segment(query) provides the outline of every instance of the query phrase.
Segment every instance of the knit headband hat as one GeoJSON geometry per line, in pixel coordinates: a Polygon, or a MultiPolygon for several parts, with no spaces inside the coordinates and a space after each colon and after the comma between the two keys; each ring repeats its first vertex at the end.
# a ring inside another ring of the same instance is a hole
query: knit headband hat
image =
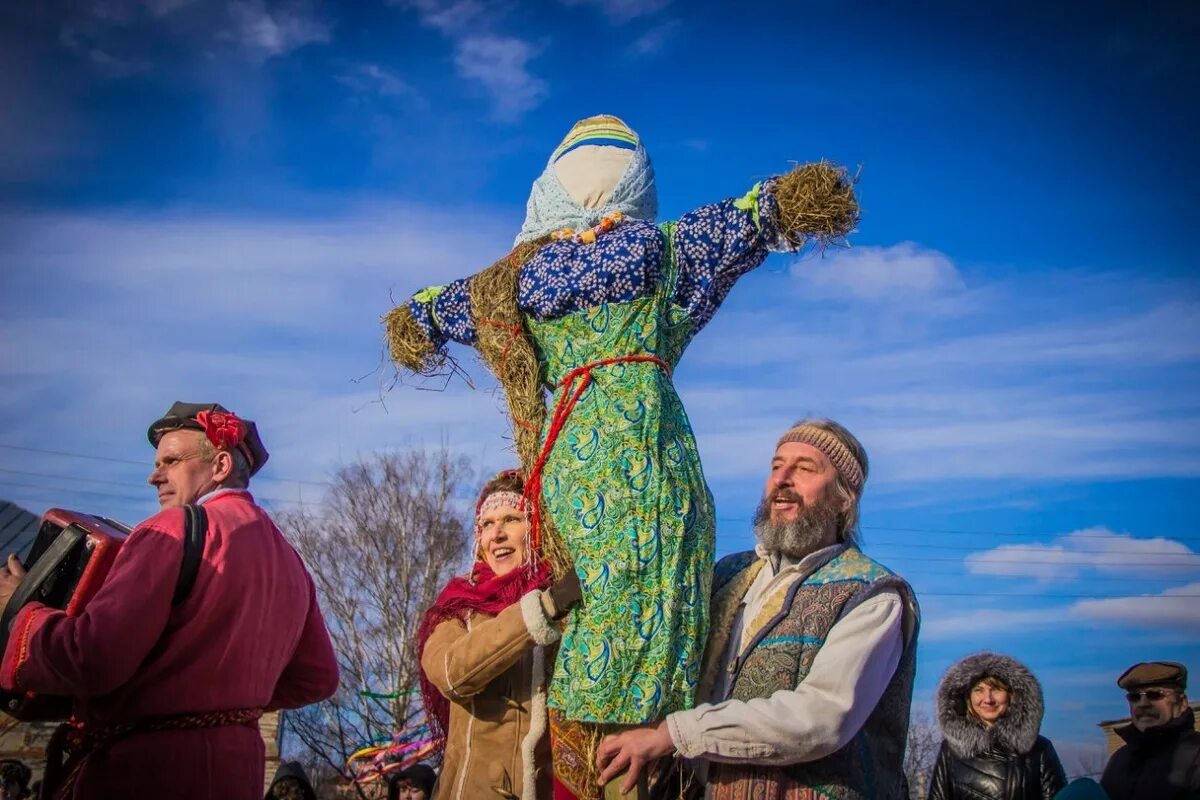
{"type": "Polygon", "coordinates": [[[636,133],[617,117],[609,115],[600,115],[581,120],[575,124],[552,154],[549,163],[554,163],[567,153],[585,145],[610,146],[635,151],[640,143],[636,133]]]}
{"type": "Polygon", "coordinates": [[[866,471],[863,464],[856,458],[851,450],[835,434],[815,425],[802,423],[793,427],[782,435],[777,443],[776,447],[789,442],[803,443],[813,446],[828,458],[856,494],[860,493],[866,478],[866,471]]]}
{"type": "Polygon", "coordinates": [[[519,510],[528,517],[524,509],[522,494],[515,492],[503,490],[488,494],[478,506],[474,526],[474,534],[477,542],[481,536],[481,521],[484,514],[502,507],[514,508],[519,510]]]}

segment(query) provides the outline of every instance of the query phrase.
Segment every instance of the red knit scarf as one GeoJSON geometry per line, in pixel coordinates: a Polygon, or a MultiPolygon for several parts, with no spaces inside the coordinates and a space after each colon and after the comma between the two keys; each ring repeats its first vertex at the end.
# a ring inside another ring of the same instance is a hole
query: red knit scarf
{"type": "MultiPolygon", "coordinates": [[[[450,619],[457,619],[464,622],[473,613],[495,616],[534,589],[544,589],[552,583],[548,564],[524,565],[498,578],[485,562],[479,560],[473,566],[469,577],[456,577],[452,579],[423,617],[417,634],[418,660],[422,660],[426,643],[437,626],[450,619]]],[[[444,741],[449,725],[450,701],[428,680],[423,669],[420,673],[422,697],[431,734],[436,739],[444,741]]]]}

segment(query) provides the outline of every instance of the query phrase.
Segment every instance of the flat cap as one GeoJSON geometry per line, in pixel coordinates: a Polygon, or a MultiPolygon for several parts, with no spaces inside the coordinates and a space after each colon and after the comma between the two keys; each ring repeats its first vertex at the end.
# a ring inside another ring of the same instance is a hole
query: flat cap
{"type": "Polygon", "coordinates": [[[269,455],[263,444],[253,421],[238,417],[218,403],[200,404],[175,401],[165,415],[151,424],[147,434],[151,445],[157,447],[162,436],[169,431],[183,429],[205,432],[209,439],[216,446],[224,448],[236,446],[246,458],[250,468],[250,475],[256,474],[268,460],[269,455]]]}
{"type": "Polygon", "coordinates": [[[1160,661],[1154,662],[1142,662],[1129,667],[1117,680],[1117,685],[1121,688],[1127,690],[1145,686],[1175,686],[1182,690],[1186,690],[1187,680],[1187,668],[1179,662],[1160,661]]]}

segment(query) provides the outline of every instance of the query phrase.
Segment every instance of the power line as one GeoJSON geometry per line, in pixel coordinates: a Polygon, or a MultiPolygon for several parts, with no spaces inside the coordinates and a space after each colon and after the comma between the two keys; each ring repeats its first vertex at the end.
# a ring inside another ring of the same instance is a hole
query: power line
{"type": "MultiPolygon", "coordinates": [[[[1064,536],[1061,532],[1048,533],[974,530],[868,525],[861,525],[862,529],[908,533],[926,533],[975,536],[1032,538],[1051,538],[1064,536]]],[[[0,448],[54,456],[132,465],[147,467],[148,463],[141,461],[0,443],[0,448]]],[[[302,484],[327,487],[333,484],[328,481],[315,481],[279,476],[256,476],[255,480],[302,484]]],[[[1168,538],[1175,541],[1200,541],[1200,535],[1171,535],[1152,538],[1168,538]]],[[[716,521],[746,525],[752,524],[751,518],[718,517],[716,521]]],[[[63,476],[40,475],[36,473],[19,473],[60,479],[83,480],[90,482],[120,484],[113,482],[63,476]]],[[[1085,538],[1108,539],[1111,535],[1077,532],[1069,534],[1073,538],[1085,538]]],[[[895,544],[910,547],[941,547],[933,545],[906,542],[895,544]]],[[[963,546],[945,546],[945,549],[972,550],[976,548],[963,546]]],[[[273,499],[263,496],[262,499],[288,503],[301,501],[273,499]]],[[[874,542],[873,545],[893,544],[889,542],[874,542]]],[[[4,472],[19,472],[11,469],[0,469],[4,472]]],[[[1099,551],[1076,551],[1081,552],[1103,552],[1099,551]]]]}
{"type": "MultiPolygon", "coordinates": [[[[1126,554],[1112,554],[1120,557],[1122,566],[1188,569],[1200,569],[1196,564],[1180,563],[1176,560],[1183,554],[1160,551],[1126,554]],[[1153,558],[1161,555],[1169,560],[1153,558]]],[[[0,485],[50,492],[101,497],[112,499],[146,502],[152,499],[144,495],[134,495],[112,492],[28,483],[0,479],[0,485]]],[[[978,548],[917,543],[889,542],[873,542],[871,547],[916,548],[955,551],[979,552],[978,548]]],[[[105,485],[132,486],[131,483],[82,478],[75,479],[64,475],[0,468],[0,472],[56,479],[86,481],[105,485]]],[[[255,497],[266,502],[289,505],[307,505],[314,504],[299,498],[279,498],[255,493],[255,497]]],[[[1055,566],[1096,567],[1095,561],[1057,560],[1051,563],[1055,566]]],[[[920,562],[938,562],[961,563],[962,557],[921,556],[920,562]]],[[[988,558],[986,564],[1028,564],[1030,559],[1008,559],[988,558]]],[[[1036,547],[1005,546],[1005,552],[1026,551],[1033,553],[1045,553],[1044,549],[1036,547]]],[[[1112,551],[1072,549],[1069,553],[1085,553],[1108,554],[1112,551]]]]}
{"type": "MultiPolygon", "coordinates": [[[[147,462],[142,461],[53,450],[44,449],[0,443],[0,448],[63,457],[140,466],[144,468],[148,466],[147,462]]],[[[327,481],[314,481],[278,476],[257,476],[256,480],[265,480],[281,482],[307,484],[317,486],[327,486],[332,485],[327,481]]]]}
{"type": "MultiPolygon", "coordinates": [[[[6,480],[0,480],[0,485],[66,494],[95,496],[113,499],[150,502],[154,499],[148,495],[136,496],[111,492],[95,491],[65,487],[32,484],[6,480]]],[[[283,499],[258,494],[253,492],[255,498],[273,503],[296,504],[305,505],[306,501],[299,499],[283,499]]]]}
{"type": "MultiPolygon", "coordinates": [[[[917,528],[886,526],[868,526],[864,525],[862,529],[871,530],[880,530],[897,532],[934,533],[961,535],[999,536],[1030,537],[1053,537],[1064,536],[1061,532],[1055,533],[983,531],[975,531],[948,529],[917,528]]],[[[1069,534],[1074,538],[1093,538],[1104,539],[1111,538],[1110,534],[1078,532],[1069,534]]],[[[1200,536],[1173,535],[1169,537],[1155,537],[1159,538],[1168,538],[1185,541],[1200,541],[1200,536]]]]}
{"type": "Polygon", "coordinates": [[[1181,598],[1185,599],[1200,598],[1200,594],[1172,594],[1164,597],[1160,595],[1123,595],[1119,596],[1084,594],[1009,593],[979,592],[948,592],[922,591],[917,593],[918,598],[931,596],[946,597],[1000,597],[1017,598],[1021,597],[1036,598],[1080,599],[1103,600],[1132,600],[1143,599],[1152,600],[1181,598]]]}
{"type": "MultiPolygon", "coordinates": [[[[37,485],[0,480],[0,485],[8,485],[39,490],[145,502],[150,501],[149,497],[127,495],[110,492],[37,485]]],[[[909,575],[925,575],[941,577],[964,577],[964,572],[957,570],[908,570],[903,573],[909,575]]],[[[1157,561],[1140,561],[1134,562],[1124,561],[1122,566],[1184,568],[1189,567],[1196,568],[1192,565],[1157,561]]],[[[922,556],[918,563],[936,562],[962,564],[962,558],[953,558],[922,556]]],[[[255,494],[256,498],[274,503],[297,504],[305,504],[303,500],[279,499],[255,494]]],[[[1096,567],[1094,562],[1058,561],[1052,566],[1096,567]]],[[[997,564],[1028,564],[1028,560],[1009,560],[989,559],[988,563],[997,564]]],[[[1131,582],[1140,581],[1144,582],[1146,578],[1136,578],[1124,576],[1116,576],[1105,579],[1131,582]]],[[[329,519],[328,515],[318,515],[318,519],[329,519]]],[[[1024,577],[1018,575],[997,577],[1024,577]]],[[[1187,576],[1171,576],[1181,578],[1187,576]]]]}
{"type": "MultiPolygon", "coordinates": [[[[1002,549],[1006,553],[1026,552],[1032,554],[1047,554],[1057,552],[1072,554],[1080,553],[1101,554],[1109,554],[1123,558],[1129,555],[1163,556],[1174,557],[1200,556],[1190,551],[1185,553],[1161,550],[1149,550],[1127,553],[1104,549],[1065,548],[1061,551],[1048,550],[1047,546],[1031,545],[1001,545],[993,550],[1002,549]]],[[[928,549],[970,552],[986,552],[978,546],[974,547],[950,545],[939,545],[919,543],[875,541],[870,541],[870,547],[888,547],[928,549]]],[[[1136,541],[1147,541],[1140,539],[1122,539],[1121,542],[1136,541]]]]}
{"type": "MultiPolygon", "coordinates": [[[[1129,596],[1121,596],[1086,594],[1051,594],[1035,592],[1004,593],[996,592],[949,592],[923,591],[919,593],[923,597],[982,597],[1088,599],[1100,600],[1109,599],[1128,599],[1129,596]]],[[[124,495],[111,492],[95,491],[48,486],[0,480],[0,484],[43,491],[60,492],[143,502],[149,499],[143,496],[124,495]]],[[[963,577],[963,573],[958,571],[916,570],[906,574],[941,577],[963,577]]],[[[1129,566],[1184,567],[1191,565],[1172,564],[1161,562],[1125,562],[1129,566]]],[[[931,561],[961,563],[961,558],[922,557],[921,562],[931,561]]],[[[1052,566],[1097,566],[1090,562],[1055,562],[1052,566]]],[[[1027,564],[1029,560],[993,560],[988,563],[1027,564]]],[[[303,503],[303,501],[260,497],[271,502],[292,503],[303,503]]],[[[1200,598],[1200,594],[1171,594],[1169,598],[1200,598]]],[[[1139,581],[1144,579],[1116,576],[1105,580],[1139,581]]],[[[1141,595],[1133,597],[1145,597],[1156,600],[1160,596],[1141,595]]],[[[1019,576],[995,576],[1000,577],[1023,577],[1019,576]]]]}
{"type": "MultiPolygon", "coordinates": [[[[887,547],[927,549],[969,552],[986,552],[984,546],[950,545],[915,542],[889,541],[873,539],[866,543],[873,549],[877,547],[887,547]]],[[[1028,545],[1012,545],[1004,544],[992,549],[1003,548],[1003,552],[1027,552],[1033,554],[1045,554],[1052,551],[1048,550],[1049,545],[1034,544],[1028,545]]],[[[1127,553],[1115,553],[1110,549],[1091,549],[1072,547],[1061,552],[1074,553],[1113,554],[1124,558],[1127,553]]],[[[1136,555],[1154,555],[1176,557],[1198,554],[1159,550],[1146,550],[1131,554],[1136,555]]],[[[753,538],[753,534],[745,533],[733,534],[734,538],[748,540],[753,538]]],[[[1147,541],[1149,540],[1133,538],[1128,539],[1122,538],[1121,542],[1134,541],[1147,541]]]]}
{"type": "MultiPolygon", "coordinates": [[[[33,477],[45,478],[124,487],[135,487],[144,488],[150,485],[148,482],[118,481],[37,472],[0,467],[0,473],[14,474],[33,477]]],[[[285,500],[263,496],[261,499],[270,500],[274,502],[303,502],[298,500],[285,500]]],[[[77,491],[63,488],[62,491],[77,491]]],[[[98,491],[93,494],[103,494],[98,491]]],[[[5,482],[0,479],[0,483],[5,482]]]]}
{"type": "Polygon", "coordinates": [[[15,469],[0,467],[0,473],[14,474],[24,476],[83,482],[88,483],[127,487],[134,486],[148,486],[146,482],[135,483],[131,481],[115,481],[85,477],[72,476],[15,469]]]}
{"type": "MultiPolygon", "coordinates": [[[[1015,536],[1024,539],[1059,539],[1063,536],[1069,536],[1073,539],[1112,539],[1112,534],[1090,534],[1082,532],[1063,535],[1062,530],[1054,533],[1022,533],[1022,531],[1004,530],[957,530],[946,528],[899,528],[892,525],[858,525],[864,530],[886,530],[909,534],[951,534],[957,536],[1015,536]]],[[[745,536],[752,536],[752,525],[748,519],[739,519],[735,517],[718,517],[715,521],[745,526],[745,536]]],[[[1152,539],[1167,539],[1180,542],[1200,542],[1200,536],[1171,534],[1169,537],[1161,534],[1152,537],[1152,539]]]]}
{"type": "MultiPolygon", "coordinates": [[[[1195,569],[1200,571],[1200,565],[1195,564],[1183,563],[1173,560],[1130,560],[1128,555],[1122,555],[1119,566],[1128,567],[1143,567],[1150,566],[1195,569]]],[[[1043,562],[1051,566],[1097,566],[1096,561],[1064,561],[1056,560],[1043,562]]],[[[921,556],[917,559],[921,562],[945,562],[962,563],[964,558],[958,557],[921,556]]],[[[1031,563],[1031,559],[997,559],[989,558],[983,563],[990,564],[1020,564],[1027,565],[1031,563]]]]}

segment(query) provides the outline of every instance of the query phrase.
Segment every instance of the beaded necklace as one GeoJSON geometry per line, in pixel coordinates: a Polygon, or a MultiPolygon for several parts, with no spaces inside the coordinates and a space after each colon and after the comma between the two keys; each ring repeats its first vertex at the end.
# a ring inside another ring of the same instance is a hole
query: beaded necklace
{"type": "Polygon", "coordinates": [[[624,215],[618,210],[606,215],[598,224],[588,229],[580,231],[568,227],[555,231],[551,234],[552,238],[559,241],[569,239],[584,244],[594,244],[599,235],[610,231],[625,220],[624,215]]]}

